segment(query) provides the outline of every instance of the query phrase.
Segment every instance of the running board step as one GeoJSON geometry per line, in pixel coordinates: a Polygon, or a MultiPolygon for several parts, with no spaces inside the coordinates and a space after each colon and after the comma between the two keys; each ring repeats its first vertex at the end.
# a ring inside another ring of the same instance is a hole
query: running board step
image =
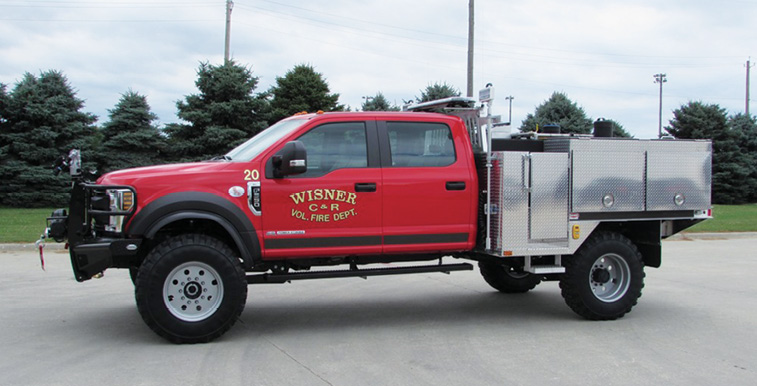
{"type": "Polygon", "coordinates": [[[540,275],[545,274],[558,274],[565,273],[565,267],[561,266],[529,266],[526,270],[531,273],[540,275]]]}
{"type": "Polygon", "coordinates": [[[284,283],[295,280],[303,280],[333,278],[359,277],[366,278],[370,276],[378,276],[408,274],[440,272],[449,274],[454,271],[468,271],[473,270],[473,265],[466,263],[458,264],[445,264],[418,266],[383,268],[355,269],[305,272],[298,272],[282,274],[270,274],[270,273],[251,275],[246,276],[248,284],[284,283]]]}

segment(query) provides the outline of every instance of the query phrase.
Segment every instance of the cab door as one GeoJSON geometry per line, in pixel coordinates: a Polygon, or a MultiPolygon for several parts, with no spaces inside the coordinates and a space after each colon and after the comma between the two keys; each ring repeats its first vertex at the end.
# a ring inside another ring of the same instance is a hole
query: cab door
{"type": "Polygon", "coordinates": [[[315,126],[296,139],[304,144],[307,154],[307,173],[277,178],[267,176],[261,182],[261,199],[263,216],[263,255],[265,259],[279,259],[303,257],[333,257],[351,255],[380,254],[381,250],[381,171],[379,162],[376,127],[375,122],[356,121],[327,122],[315,126]]]}
{"type": "Polygon", "coordinates": [[[378,128],[382,147],[383,185],[383,209],[384,253],[460,251],[472,248],[475,242],[475,206],[478,186],[472,186],[476,181],[467,161],[459,155],[466,155],[464,140],[453,138],[449,121],[424,122],[378,121],[378,128]]]}

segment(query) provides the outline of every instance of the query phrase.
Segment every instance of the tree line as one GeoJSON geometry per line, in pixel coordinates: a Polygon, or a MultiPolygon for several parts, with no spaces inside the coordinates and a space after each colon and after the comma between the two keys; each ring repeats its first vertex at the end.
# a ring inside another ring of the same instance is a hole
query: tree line
{"type": "MultiPolygon", "coordinates": [[[[5,84],[0,84],[0,180],[0,205],[19,207],[66,206],[69,181],[53,176],[51,166],[60,156],[75,148],[82,150],[85,168],[95,170],[100,174],[113,170],[165,163],[203,160],[221,155],[281,119],[302,111],[342,111],[347,108],[338,102],[339,94],[331,92],[325,78],[310,65],[296,65],[283,76],[275,78],[275,85],[264,91],[258,91],[259,78],[253,75],[249,67],[229,61],[221,65],[200,64],[195,83],[198,93],[185,96],[176,103],[178,122],[158,127],[155,123],[158,117],[152,112],[145,96],[131,89],[123,94],[113,109],[108,110],[108,120],[98,127],[96,115],[82,111],[85,106],[62,72],[53,70],[42,72],[38,76],[27,72],[12,90],[5,84]]],[[[361,110],[399,110],[398,106],[390,104],[380,92],[366,99],[361,110]]],[[[429,86],[416,100],[421,101],[435,99],[433,93],[443,92],[459,95],[459,91],[445,84],[429,86]]]]}
{"type": "MultiPolygon", "coordinates": [[[[61,72],[52,70],[35,75],[26,72],[12,90],[6,84],[0,84],[0,183],[0,205],[18,207],[65,206],[67,202],[68,181],[52,175],[50,165],[74,147],[82,150],[85,168],[97,170],[101,174],[108,171],[138,166],[208,159],[221,155],[281,119],[301,111],[341,111],[350,109],[339,102],[339,93],[332,93],[325,78],[310,65],[296,65],[283,76],[275,78],[275,84],[267,90],[257,91],[259,80],[248,67],[230,61],[220,65],[200,63],[195,84],[198,91],[176,102],[178,122],[158,127],[155,123],[157,116],[152,112],[145,96],[131,90],[125,92],[113,109],[108,110],[108,120],[98,127],[96,115],[82,111],[84,104],[61,72]]],[[[755,156],[755,120],[751,117],[741,116],[728,117],[721,107],[695,102],[677,109],[667,131],[678,138],[713,138],[716,151],[713,169],[715,201],[723,203],[757,202],[757,168],[755,156]]],[[[578,105],[562,93],[555,93],[522,122],[520,131],[530,131],[549,123],[560,124],[564,133],[591,133],[592,121],[578,105]]],[[[420,102],[460,95],[460,90],[446,83],[428,85],[413,101],[420,102]]],[[[400,109],[379,92],[366,98],[359,109],[365,111],[395,111],[400,109]]],[[[616,136],[631,136],[618,122],[614,122],[616,136]]]]}

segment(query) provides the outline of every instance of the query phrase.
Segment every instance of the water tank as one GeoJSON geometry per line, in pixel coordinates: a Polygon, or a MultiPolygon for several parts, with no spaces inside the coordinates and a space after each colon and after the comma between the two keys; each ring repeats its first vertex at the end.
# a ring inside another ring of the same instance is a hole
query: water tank
{"type": "Polygon", "coordinates": [[[614,126],[612,121],[608,121],[603,118],[599,118],[593,123],[594,129],[594,137],[613,137],[613,126],[614,126]]]}
{"type": "Polygon", "coordinates": [[[560,134],[561,130],[560,125],[558,124],[546,124],[541,128],[540,132],[544,134],[560,134]]]}

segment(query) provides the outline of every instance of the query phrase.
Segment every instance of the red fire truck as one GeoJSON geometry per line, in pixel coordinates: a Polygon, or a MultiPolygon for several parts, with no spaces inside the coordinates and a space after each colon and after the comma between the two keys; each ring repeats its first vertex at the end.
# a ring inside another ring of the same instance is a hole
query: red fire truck
{"type": "Polygon", "coordinates": [[[449,259],[476,261],[486,282],[503,293],[527,292],[544,280],[558,280],[566,304],[582,317],[597,320],[617,319],[630,311],[641,294],[645,268],[661,266],[661,240],[710,216],[712,143],[705,141],[645,140],[539,133],[524,133],[493,141],[476,101],[460,97],[410,106],[405,112],[307,113],[284,119],[223,156],[204,162],[146,167],[108,173],[92,183],[81,169],[81,155],[74,149],[64,163],[74,179],[69,208],[54,211],[44,236],[68,243],[76,281],[99,277],[107,268],[128,268],[135,285],[137,307],[147,325],[159,335],[176,343],[207,342],[220,336],[234,324],[246,304],[248,284],[291,282],[295,280],[471,270],[472,264],[449,259]]]}

